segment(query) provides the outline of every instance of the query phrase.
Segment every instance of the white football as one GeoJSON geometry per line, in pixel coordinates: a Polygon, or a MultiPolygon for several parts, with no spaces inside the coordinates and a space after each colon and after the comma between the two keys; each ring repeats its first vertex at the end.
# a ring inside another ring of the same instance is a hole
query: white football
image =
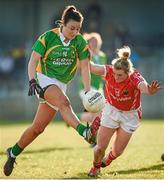
{"type": "Polygon", "coordinates": [[[84,95],[83,100],[83,105],[88,112],[97,113],[95,112],[100,112],[103,108],[105,105],[105,99],[103,95],[98,91],[95,90],[91,90],[89,91],[84,95]]]}

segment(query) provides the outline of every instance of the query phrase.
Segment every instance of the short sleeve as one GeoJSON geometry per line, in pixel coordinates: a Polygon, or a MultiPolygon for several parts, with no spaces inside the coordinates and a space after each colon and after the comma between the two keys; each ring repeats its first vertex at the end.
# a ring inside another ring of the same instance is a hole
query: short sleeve
{"type": "Polygon", "coordinates": [[[78,35],[77,40],[77,51],[78,57],[80,61],[85,59],[90,58],[90,54],[87,42],[85,40],[82,36],[83,35],[78,35]]]}
{"type": "Polygon", "coordinates": [[[146,81],[141,74],[137,71],[135,71],[130,77],[131,80],[133,84],[137,87],[138,87],[138,85],[142,82],[146,82],[146,81]]]}
{"type": "Polygon", "coordinates": [[[42,34],[36,41],[32,47],[32,50],[36,51],[38,53],[42,56],[44,56],[46,50],[49,34],[49,32],[45,32],[47,33],[42,34]]]}
{"type": "Polygon", "coordinates": [[[105,65],[105,73],[104,78],[107,80],[109,77],[109,75],[110,77],[113,71],[112,66],[110,65],[105,65]]]}

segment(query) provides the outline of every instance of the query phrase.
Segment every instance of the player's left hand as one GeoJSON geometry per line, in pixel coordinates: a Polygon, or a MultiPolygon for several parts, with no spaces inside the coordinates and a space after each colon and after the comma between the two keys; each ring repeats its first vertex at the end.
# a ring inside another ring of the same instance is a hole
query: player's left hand
{"type": "Polygon", "coordinates": [[[160,81],[159,83],[156,79],[154,82],[153,80],[149,86],[148,84],[148,90],[151,96],[152,95],[156,93],[162,88],[160,84],[160,81]]]}
{"type": "Polygon", "coordinates": [[[36,94],[37,92],[37,94],[41,94],[41,93],[43,90],[39,85],[35,79],[31,79],[29,82],[29,87],[28,96],[32,96],[36,94]]]}

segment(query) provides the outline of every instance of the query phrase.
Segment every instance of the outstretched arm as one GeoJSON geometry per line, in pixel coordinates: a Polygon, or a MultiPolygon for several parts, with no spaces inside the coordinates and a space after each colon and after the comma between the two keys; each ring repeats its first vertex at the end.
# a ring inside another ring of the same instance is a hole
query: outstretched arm
{"type": "Polygon", "coordinates": [[[157,81],[153,81],[149,84],[146,84],[148,83],[144,81],[140,83],[138,87],[141,91],[141,92],[146,94],[149,95],[153,95],[159,91],[162,87],[161,87],[159,82],[157,81]]]}
{"type": "Polygon", "coordinates": [[[90,62],[90,71],[95,74],[100,75],[105,75],[105,65],[94,64],[91,60],[90,62]]]}

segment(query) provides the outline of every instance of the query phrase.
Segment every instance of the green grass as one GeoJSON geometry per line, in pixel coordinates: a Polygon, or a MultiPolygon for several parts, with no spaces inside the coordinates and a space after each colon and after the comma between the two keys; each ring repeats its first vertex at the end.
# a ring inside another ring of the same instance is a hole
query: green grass
{"type": "MultiPolygon", "coordinates": [[[[45,179],[55,178],[70,179],[86,179],[88,171],[92,165],[93,149],[78,135],[76,131],[71,128],[67,128],[64,123],[51,123],[47,128],[44,133],[25,149],[23,153],[17,158],[17,164],[11,176],[9,177],[5,177],[2,171],[3,165],[6,160],[5,149],[14,144],[18,139],[20,135],[29,124],[27,123],[20,124],[8,123],[4,123],[0,122],[0,127],[0,179],[5,178],[19,179],[23,178],[32,179],[40,178],[45,179]]],[[[164,178],[164,162],[161,161],[160,157],[163,152],[164,154],[164,120],[154,120],[148,121],[142,121],[141,126],[134,134],[128,146],[123,155],[113,162],[109,167],[102,169],[100,178],[105,179],[160,179],[164,178]]]]}

